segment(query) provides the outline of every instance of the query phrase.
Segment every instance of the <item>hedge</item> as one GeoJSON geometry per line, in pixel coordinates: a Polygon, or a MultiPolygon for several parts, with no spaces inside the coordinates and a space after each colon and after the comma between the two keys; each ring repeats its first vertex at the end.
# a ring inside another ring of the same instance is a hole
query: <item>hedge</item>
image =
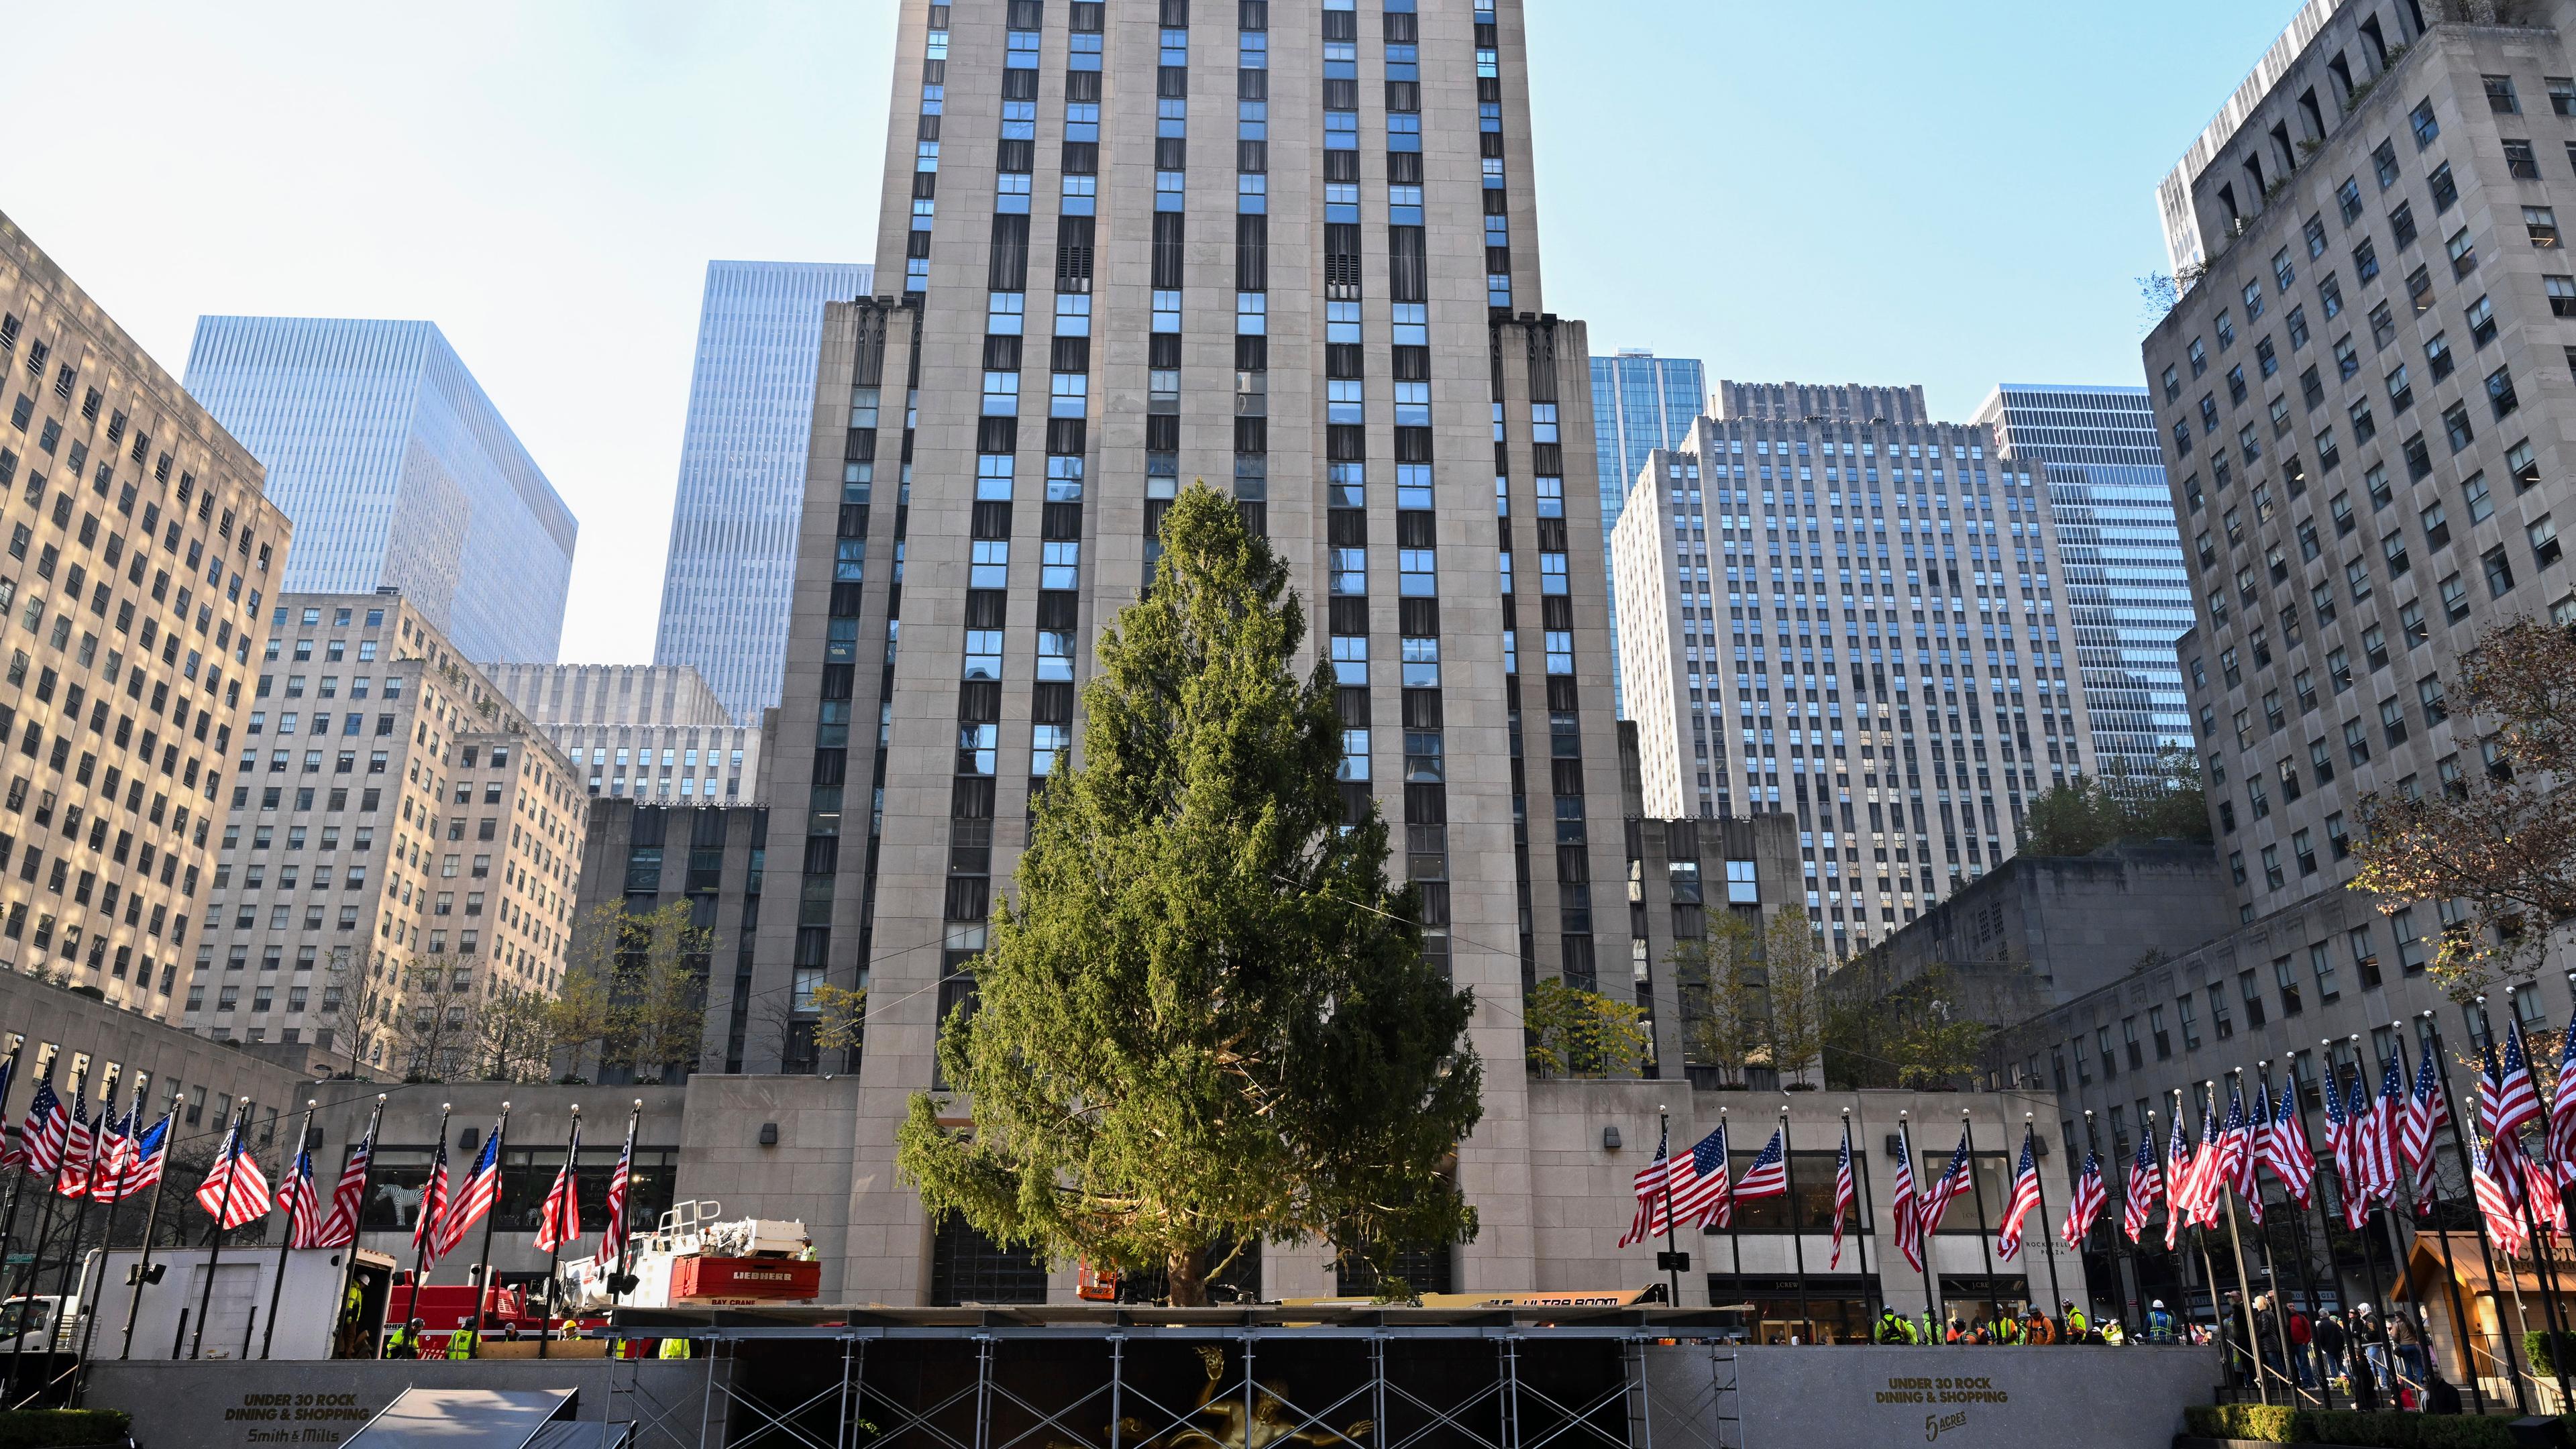
{"type": "Polygon", "coordinates": [[[2555,1374],[2558,1360],[2553,1351],[2553,1344],[2562,1341],[2570,1347],[2567,1361],[2571,1367],[2576,1367],[2576,1332],[2562,1332],[2554,1334],[2546,1330],[2528,1330],[2524,1336],[2524,1348],[2527,1361],[2532,1365],[2535,1374],[2555,1374]]]}
{"type": "Polygon", "coordinates": [[[0,1449],[46,1449],[50,1446],[83,1446],[116,1444],[127,1440],[132,1416],[117,1410],[92,1409],[88,1410],[26,1410],[0,1411],[0,1449]]]}
{"type": "MultiPolygon", "coordinates": [[[[2495,1416],[2433,1416],[2416,1413],[2298,1410],[2283,1406],[2228,1404],[2186,1407],[2187,1432],[2198,1437],[2264,1442],[2358,1446],[2362,1449],[2516,1449],[2507,1418],[2495,1416]]],[[[2576,1430],[2576,1415],[2563,1422],[2576,1430]]]]}

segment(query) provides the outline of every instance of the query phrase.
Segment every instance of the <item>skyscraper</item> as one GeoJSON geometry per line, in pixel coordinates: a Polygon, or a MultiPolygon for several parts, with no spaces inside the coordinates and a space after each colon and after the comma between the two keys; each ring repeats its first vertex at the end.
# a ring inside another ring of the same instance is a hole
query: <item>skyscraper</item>
{"type": "Polygon", "coordinates": [[[1885,936],[2016,849],[2029,800],[2091,765],[2085,701],[2068,681],[2063,578],[2053,584],[2047,501],[2031,466],[1997,456],[1989,427],[1930,422],[1919,390],[1726,384],[1682,448],[1654,450],[1640,484],[1613,533],[1618,599],[1628,643],[1623,659],[1648,817],[1792,813],[1798,818],[1807,904],[1837,952],[1856,951],[1885,936]]]}
{"type": "MultiPolygon", "coordinates": [[[[2576,597],[2554,512],[2576,505],[2568,434],[2576,409],[2568,318],[2576,304],[2557,204],[2576,206],[2576,187],[2538,161],[2576,97],[2569,0],[2531,5],[2511,29],[2452,18],[2459,8],[2320,3],[2309,5],[2161,187],[2172,254],[2190,286],[2147,338],[2142,351],[2195,586],[2196,627],[2178,647],[2205,766],[2214,833],[2247,921],[2273,920],[2343,886],[2372,794],[2485,790],[2482,724],[2451,707],[2461,659],[2486,630],[2516,618],[2576,620],[2576,597]]],[[[2410,986],[2453,911],[2449,901],[2400,906],[2382,899],[2410,986]]]]}
{"type": "Polygon", "coordinates": [[[737,723],[756,725],[761,711],[777,703],[794,575],[796,531],[803,503],[805,455],[812,430],[813,389],[825,302],[868,295],[875,269],[868,264],[711,261],[707,269],[654,657],[657,664],[695,666],[737,723]]]}
{"type": "Polygon", "coordinates": [[[2003,384],[1987,398],[1972,420],[1991,428],[2000,451],[2044,479],[2096,759],[2101,769],[2150,773],[2160,748],[2193,744],[2173,642],[2192,625],[2191,589],[2147,389],[2063,384],[2003,384]]]}
{"type": "Polygon", "coordinates": [[[208,831],[237,775],[232,754],[254,691],[246,686],[287,557],[290,520],[262,492],[259,463],[3,214],[0,221],[0,510],[13,538],[0,573],[0,610],[16,621],[10,662],[0,686],[0,734],[16,742],[0,809],[0,969],[50,977],[130,1012],[172,1020],[180,965],[215,856],[208,831]]]}
{"type": "Polygon", "coordinates": [[[393,586],[470,660],[555,660],[579,524],[435,325],[425,321],[207,316],[199,318],[186,371],[186,386],[267,468],[269,496],[296,521],[298,544],[281,587],[294,592],[346,594],[393,586]]]}
{"type": "MultiPolygon", "coordinates": [[[[1384,809],[1423,903],[1427,953],[1488,1003],[1471,1036],[1488,1063],[1485,1125],[1460,1150],[1458,1176],[1486,1225],[1457,1265],[1463,1284],[1527,1281],[1536,1228],[1517,1000],[1531,976],[1650,994],[1657,968],[1593,946],[1625,920],[1618,758],[1613,710],[1585,328],[1541,310],[1520,6],[1332,0],[1315,9],[1183,0],[1022,0],[965,8],[903,0],[878,269],[902,294],[827,309],[779,726],[770,748],[770,890],[797,904],[761,915],[757,960],[737,1002],[798,1002],[812,982],[870,986],[854,1213],[868,1225],[859,1295],[904,1302],[959,1291],[1010,1257],[954,1219],[933,1224],[892,1170],[893,1132],[911,1093],[930,1087],[937,1021],[970,995],[992,901],[1023,843],[1031,790],[1076,735],[1075,701],[1097,631],[1151,577],[1161,514],[1190,479],[1227,491],[1283,554],[1340,680],[1350,797],[1384,809]]],[[[1265,1264],[1265,1292],[1326,1290],[1322,1254],[1265,1264]]]]}
{"type": "MultiPolygon", "coordinates": [[[[1703,366],[1697,359],[1659,358],[1646,349],[1621,349],[1616,355],[1591,358],[1595,448],[1605,534],[1614,527],[1625,497],[1654,449],[1679,447],[1708,403],[1703,366]]],[[[1612,612],[1613,683],[1625,689],[1617,668],[1617,635],[1615,599],[1612,612]]],[[[1605,537],[1605,584],[1611,571],[1605,537]]],[[[1626,717],[1624,694],[1620,698],[1621,716],[1626,717]]]]}

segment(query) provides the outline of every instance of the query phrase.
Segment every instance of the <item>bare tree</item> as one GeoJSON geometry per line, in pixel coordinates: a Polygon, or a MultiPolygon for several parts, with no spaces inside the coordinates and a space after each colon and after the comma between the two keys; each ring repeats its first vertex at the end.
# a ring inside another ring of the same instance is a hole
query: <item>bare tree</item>
{"type": "Polygon", "coordinates": [[[601,1067],[630,1069],[640,1079],[662,1079],[698,1060],[705,1022],[705,961],[714,946],[714,933],[694,924],[691,905],[681,900],[650,913],[636,914],[613,902],[598,906],[578,936],[574,958],[552,1012],[554,1044],[577,1065],[586,1056],[601,1067]]]}

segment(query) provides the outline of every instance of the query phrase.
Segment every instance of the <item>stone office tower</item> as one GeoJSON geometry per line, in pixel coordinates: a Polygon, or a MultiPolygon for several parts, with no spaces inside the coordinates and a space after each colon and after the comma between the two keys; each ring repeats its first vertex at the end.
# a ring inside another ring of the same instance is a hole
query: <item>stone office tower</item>
{"type": "MultiPolygon", "coordinates": [[[[857,1068],[867,1103],[854,1161],[853,1294],[898,1302],[971,1296],[1013,1263],[956,1224],[929,1224],[891,1161],[906,1094],[932,1086],[936,1019],[972,993],[972,961],[1025,838],[1031,788],[1078,733],[1076,697],[1098,631],[1151,577],[1160,515],[1192,479],[1229,492],[1293,565],[1317,652],[1339,668],[1353,804],[1372,794],[1395,829],[1396,869],[1423,883],[1428,950],[1479,995],[1474,1041],[1488,1063],[1486,1118],[1459,1160],[1484,1233],[1447,1263],[1463,1287],[1524,1277],[1534,1247],[1518,1003],[1524,982],[1552,974],[1642,993],[1646,966],[1596,960],[1596,931],[1621,940],[1623,847],[1585,330],[1541,311],[1521,16],[1513,0],[1344,0],[1274,10],[1262,0],[905,0],[876,274],[890,294],[828,311],[784,693],[772,757],[769,898],[743,1009],[799,1000],[815,981],[870,985],[870,1031],[857,1068]]],[[[1270,1254],[1266,1293],[1329,1290],[1326,1253],[1309,1247],[1270,1254]]]]}
{"type": "Polygon", "coordinates": [[[261,464],[8,218],[0,214],[0,521],[11,537],[0,571],[0,607],[8,617],[0,729],[12,742],[0,815],[0,969],[50,975],[126,1011],[171,1021],[179,973],[216,855],[208,834],[235,774],[230,752],[243,731],[266,611],[286,566],[290,520],[265,493],[261,464]]]}

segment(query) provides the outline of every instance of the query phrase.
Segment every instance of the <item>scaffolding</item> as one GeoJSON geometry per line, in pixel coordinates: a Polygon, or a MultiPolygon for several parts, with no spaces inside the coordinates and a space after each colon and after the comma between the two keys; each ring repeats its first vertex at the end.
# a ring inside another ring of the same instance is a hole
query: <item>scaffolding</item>
{"type": "Polygon", "coordinates": [[[624,1310],[605,1333],[620,1338],[687,1339],[706,1367],[695,1442],[705,1449],[1290,1449],[1658,1449],[1743,1449],[1733,1347],[1717,1338],[1734,1320],[1702,1311],[1623,1307],[1463,1309],[1265,1306],[1217,1309],[994,1307],[941,1310],[624,1310]]]}

